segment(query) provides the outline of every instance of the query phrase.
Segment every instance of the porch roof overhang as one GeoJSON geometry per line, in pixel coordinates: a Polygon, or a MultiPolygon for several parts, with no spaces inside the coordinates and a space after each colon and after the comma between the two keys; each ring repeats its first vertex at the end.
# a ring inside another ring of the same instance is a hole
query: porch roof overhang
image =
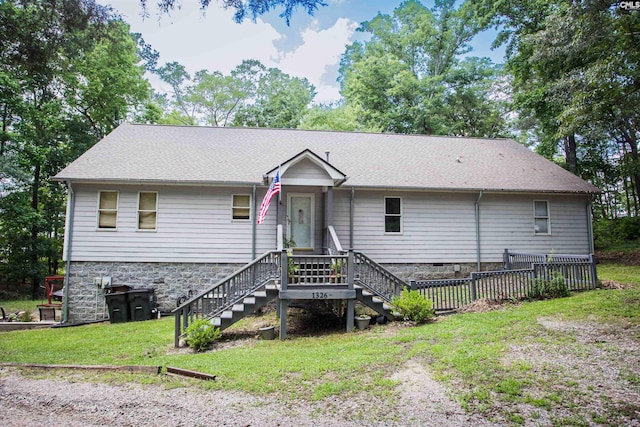
{"type": "Polygon", "coordinates": [[[296,185],[311,184],[338,187],[348,180],[348,176],[330,163],[309,149],[305,150],[286,160],[279,165],[270,170],[262,178],[266,182],[274,178],[278,170],[280,170],[280,177],[283,185],[296,185]],[[289,179],[285,177],[286,172],[294,166],[305,160],[312,162],[317,167],[326,173],[327,179],[318,180],[318,179],[305,182],[298,179],[289,179]]]}

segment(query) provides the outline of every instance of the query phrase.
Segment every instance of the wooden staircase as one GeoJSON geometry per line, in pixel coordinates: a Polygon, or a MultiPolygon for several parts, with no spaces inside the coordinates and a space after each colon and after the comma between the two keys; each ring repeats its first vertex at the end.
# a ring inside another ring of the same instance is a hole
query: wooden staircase
{"type": "Polygon", "coordinates": [[[268,284],[246,297],[240,302],[232,305],[230,308],[223,311],[217,316],[211,317],[211,323],[223,330],[229,327],[243,318],[254,313],[278,296],[279,290],[277,286],[273,284],[268,284]]]}
{"type": "MultiPolygon", "coordinates": [[[[331,255],[298,255],[290,256],[284,251],[272,251],[266,253],[210,288],[203,291],[189,299],[173,311],[175,318],[175,347],[179,346],[180,340],[189,324],[198,318],[207,318],[214,325],[224,330],[243,318],[253,313],[274,299],[279,298],[281,315],[283,309],[290,300],[324,300],[339,299],[346,300],[351,308],[347,310],[347,329],[353,326],[353,301],[358,300],[366,306],[390,320],[395,320],[390,303],[393,296],[398,295],[406,283],[372,260],[361,253],[352,251],[331,255]]],[[[282,329],[287,320],[281,317],[281,337],[284,337],[282,329]]]]}
{"type": "Polygon", "coordinates": [[[387,320],[393,321],[396,317],[393,312],[392,307],[390,303],[378,297],[374,294],[365,289],[359,285],[355,285],[356,295],[356,299],[366,306],[373,310],[379,314],[387,318],[387,320]]]}

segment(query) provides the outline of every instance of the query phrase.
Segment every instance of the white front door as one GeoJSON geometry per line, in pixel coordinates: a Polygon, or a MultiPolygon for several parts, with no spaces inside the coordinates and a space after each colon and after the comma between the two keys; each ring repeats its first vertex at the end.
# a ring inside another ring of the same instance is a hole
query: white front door
{"type": "Polygon", "coordinates": [[[314,194],[296,194],[288,193],[288,226],[289,238],[294,241],[297,249],[314,249],[314,194]]]}

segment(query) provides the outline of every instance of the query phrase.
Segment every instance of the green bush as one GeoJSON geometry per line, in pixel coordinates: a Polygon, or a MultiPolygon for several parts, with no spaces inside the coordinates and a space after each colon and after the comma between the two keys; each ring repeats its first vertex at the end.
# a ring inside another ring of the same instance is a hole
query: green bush
{"type": "Polygon", "coordinates": [[[623,245],[640,241],[640,217],[623,217],[615,219],[601,219],[594,222],[594,235],[595,247],[598,249],[605,249],[617,247],[623,245]]]}
{"type": "Polygon", "coordinates": [[[21,322],[33,322],[32,313],[30,310],[25,310],[27,311],[20,312],[18,315],[18,320],[21,322]]]}
{"type": "Polygon", "coordinates": [[[569,291],[565,279],[562,275],[556,273],[550,281],[548,281],[541,279],[537,279],[534,283],[532,289],[527,296],[530,299],[538,299],[538,300],[554,298],[565,297],[569,295],[569,291]]]}
{"type": "Polygon", "coordinates": [[[211,324],[208,319],[201,318],[189,325],[185,331],[185,339],[188,346],[197,351],[204,351],[210,347],[212,343],[221,337],[221,332],[218,328],[211,324]]]}
{"type": "Polygon", "coordinates": [[[406,320],[414,321],[420,323],[428,321],[435,316],[432,302],[424,297],[416,290],[410,290],[405,287],[402,291],[400,296],[394,296],[391,303],[393,308],[406,320]]]}

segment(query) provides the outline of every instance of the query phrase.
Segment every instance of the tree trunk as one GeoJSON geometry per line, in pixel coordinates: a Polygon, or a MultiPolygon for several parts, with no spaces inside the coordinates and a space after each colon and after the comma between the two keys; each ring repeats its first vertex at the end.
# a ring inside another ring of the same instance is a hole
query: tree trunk
{"type": "Polygon", "coordinates": [[[576,135],[572,134],[563,138],[564,142],[564,147],[566,159],[567,169],[575,175],[578,175],[577,159],[576,146],[575,136],[576,135]]]}
{"type": "Polygon", "coordinates": [[[2,121],[2,134],[0,138],[0,156],[1,158],[4,154],[5,146],[7,141],[6,134],[7,129],[8,117],[7,105],[6,104],[3,106],[2,121]]]}
{"type": "Polygon", "coordinates": [[[629,142],[630,152],[629,152],[631,159],[630,176],[632,183],[633,196],[633,200],[635,209],[636,216],[638,212],[638,205],[640,193],[640,164],[639,160],[637,143],[634,139],[630,139],[629,142]]]}
{"type": "MultiPolygon", "coordinates": [[[[37,299],[38,297],[40,285],[40,272],[38,266],[39,255],[38,244],[38,237],[39,233],[38,220],[35,218],[31,228],[31,243],[32,245],[30,257],[31,265],[31,295],[33,300],[37,299]]],[[[34,180],[32,190],[32,201],[31,206],[34,212],[38,213],[38,198],[41,170],[41,166],[37,164],[34,171],[34,180]]]]}

